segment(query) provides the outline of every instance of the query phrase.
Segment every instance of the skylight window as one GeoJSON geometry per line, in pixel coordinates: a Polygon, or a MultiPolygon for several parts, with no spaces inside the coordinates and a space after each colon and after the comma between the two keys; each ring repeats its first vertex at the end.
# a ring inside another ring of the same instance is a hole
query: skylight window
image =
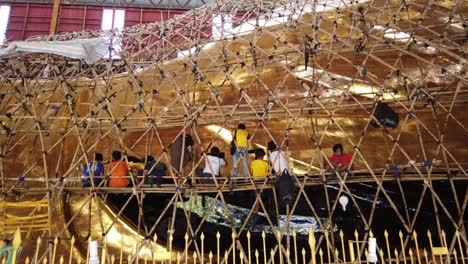
{"type": "Polygon", "coordinates": [[[220,39],[232,35],[232,31],[233,27],[232,20],[230,16],[222,14],[217,14],[219,15],[213,15],[212,20],[212,30],[213,38],[216,39],[220,39]]]}
{"type": "MultiPolygon", "coordinates": [[[[119,30],[123,29],[124,25],[125,17],[125,10],[115,9],[103,9],[101,28],[104,32],[105,31],[115,30],[118,36],[119,30]]],[[[119,58],[118,54],[120,53],[121,49],[121,40],[119,39],[113,38],[111,41],[112,50],[109,51],[108,56],[110,58],[119,58]]]]}
{"type": "Polygon", "coordinates": [[[8,5],[1,5],[0,8],[0,44],[3,44],[6,40],[6,32],[9,18],[10,10],[10,6],[8,5]]]}

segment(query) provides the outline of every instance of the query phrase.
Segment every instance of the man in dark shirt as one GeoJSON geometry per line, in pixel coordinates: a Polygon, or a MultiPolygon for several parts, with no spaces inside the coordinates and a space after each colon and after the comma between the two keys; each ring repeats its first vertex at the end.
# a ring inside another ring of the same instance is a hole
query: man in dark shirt
{"type": "Polygon", "coordinates": [[[193,156],[191,150],[193,148],[194,142],[190,135],[185,135],[185,143],[183,135],[179,135],[176,140],[172,143],[170,147],[170,151],[171,161],[172,165],[177,172],[181,172],[186,165],[192,160],[193,156]],[[183,157],[182,155],[183,152],[183,157]]]}
{"type": "Polygon", "coordinates": [[[145,182],[146,183],[151,185],[155,183],[159,188],[163,182],[163,176],[167,176],[167,167],[165,163],[155,161],[154,157],[150,156],[147,156],[147,161],[145,165],[144,170],[147,171],[147,176],[145,182]]]}

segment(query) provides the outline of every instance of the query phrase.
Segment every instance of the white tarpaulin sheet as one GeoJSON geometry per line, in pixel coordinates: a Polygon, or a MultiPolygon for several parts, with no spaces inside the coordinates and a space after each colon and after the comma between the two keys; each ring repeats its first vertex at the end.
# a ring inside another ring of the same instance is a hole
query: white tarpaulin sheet
{"type": "Polygon", "coordinates": [[[109,44],[107,38],[94,38],[90,39],[82,39],[66,41],[49,41],[27,42],[23,41],[19,42],[13,42],[6,48],[0,50],[0,58],[3,58],[21,55],[25,53],[37,52],[54,54],[76,59],[84,59],[88,64],[92,64],[105,56],[109,51],[109,44]]]}

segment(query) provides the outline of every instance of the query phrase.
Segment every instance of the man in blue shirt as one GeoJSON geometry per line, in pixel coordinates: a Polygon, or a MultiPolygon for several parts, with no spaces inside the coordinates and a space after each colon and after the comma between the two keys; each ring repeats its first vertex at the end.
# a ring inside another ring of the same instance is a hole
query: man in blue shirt
{"type": "Polygon", "coordinates": [[[102,163],[103,159],[103,155],[100,153],[96,153],[95,156],[95,160],[84,165],[83,169],[83,173],[82,180],[83,187],[90,187],[91,183],[89,179],[91,176],[92,180],[93,178],[94,186],[98,186],[101,180],[101,178],[104,174],[104,167],[102,163]]]}
{"type": "Polygon", "coordinates": [[[147,177],[145,181],[146,184],[150,184],[152,185],[155,183],[159,188],[164,181],[163,176],[167,175],[167,165],[161,162],[156,162],[156,160],[151,156],[147,156],[147,162],[145,166],[144,170],[147,171],[147,177]]]}

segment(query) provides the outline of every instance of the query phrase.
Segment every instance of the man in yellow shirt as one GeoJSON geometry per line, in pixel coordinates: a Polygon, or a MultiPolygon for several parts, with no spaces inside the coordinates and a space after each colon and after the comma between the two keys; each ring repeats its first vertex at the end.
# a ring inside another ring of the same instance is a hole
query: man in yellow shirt
{"type": "Polygon", "coordinates": [[[251,176],[254,178],[264,178],[268,176],[269,174],[269,164],[265,159],[264,161],[264,157],[266,154],[264,150],[260,148],[261,149],[256,149],[255,154],[255,160],[251,162],[250,168],[251,176]]]}
{"type": "Polygon", "coordinates": [[[245,125],[246,124],[239,124],[237,129],[234,133],[234,137],[233,137],[236,148],[236,150],[233,155],[234,173],[234,177],[237,178],[239,169],[239,161],[242,167],[244,177],[248,177],[249,175],[248,163],[249,159],[248,154],[248,141],[250,137],[245,125]]]}
{"type": "MultiPolygon", "coordinates": [[[[269,174],[269,162],[265,160],[264,159],[264,158],[266,154],[264,150],[260,148],[255,150],[255,158],[256,159],[251,162],[250,169],[251,175],[254,180],[257,179],[261,179],[267,177],[269,174]]],[[[255,207],[255,211],[258,212],[259,210],[259,203],[257,203],[255,207]]],[[[256,192],[254,192],[254,197],[256,194],[256,192]]]]}

